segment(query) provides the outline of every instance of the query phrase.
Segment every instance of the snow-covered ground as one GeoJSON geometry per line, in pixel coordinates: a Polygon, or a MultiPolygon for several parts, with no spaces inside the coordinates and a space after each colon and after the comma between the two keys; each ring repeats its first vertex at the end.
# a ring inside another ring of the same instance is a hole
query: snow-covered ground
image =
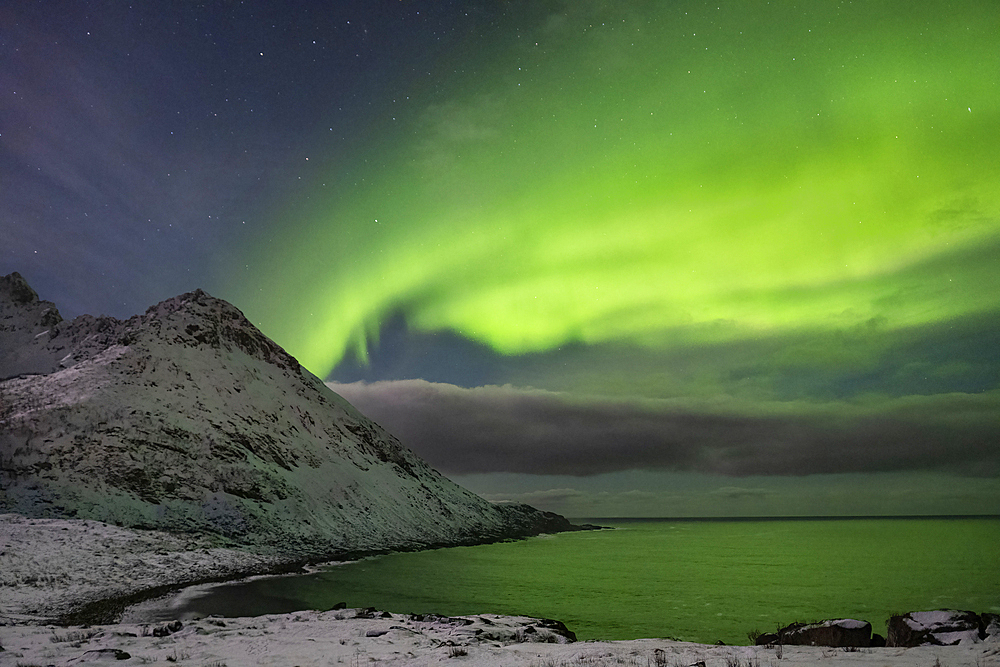
{"type": "MultiPolygon", "coordinates": [[[[786,646],[782,648],[709,646],[658,639],[608,642],[566,642],[557,625],[526,617],[505,617],[489,614],[457,618],[427,617],[420,619],[402,614],[365,613],[361,610],[308,611],[251,618],[184,619],[179,624],[126,622],[121,624],[65,627],[43,623],[86,603],[166,585],[259,572],[279,564],[278,560],[242,550],[215,546],[206,538],[120,528],[94,521],[29,519],[9,514],[0,518],[0,665],[150,664],[155,662],[202,666],[285,665],[419,665],[561,667],[641,666],[772,667],[811,665],[1000,667],[1000,642],[993,640],[950,647],[844,649],[786,646]]],[[[126,619],[141,617],[141,613],[125,613],[126,619]]]]}
{"type": "Polygon", "coordinates": [[[987,667],[1000,665],[1000,648],[995,644],[973,644],[955,647],[879,648],[850,650],[812,647],[737,647],[711,646],[654,639],[628,641],[559,643],[558,637],[533,618],[489,615],[421,620],[398,614],[358,619],[359,609],[320,612],[312,611],[247,618],[208,618],[172,625],[120,625],[81,627],[0,626],[0,664],[44,665],[169,663],[236,667],[246,665],[367,665],[371,666],[416,665],[559,667],[639,666],[770,667],[817,665],[880,667],[887,666],[968,666],[987,667]]]}
{"type": "Polygon", "coordinates": [[[0,518],[0,622],[37,622],[57,618],[89,603],[127,595],[161,586],[232,577],[251,572],[268,570],[280,564],[277,558],[237,549],[217,547],[211,538],[122,528],[91,520],[33,519],[14,514],[2,514],[0,518]]]}

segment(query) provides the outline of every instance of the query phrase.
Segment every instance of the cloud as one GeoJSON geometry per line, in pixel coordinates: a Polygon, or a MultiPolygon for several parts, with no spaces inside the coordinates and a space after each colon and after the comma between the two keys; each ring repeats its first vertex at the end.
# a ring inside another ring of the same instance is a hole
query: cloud
{"type": "Polygon", "coordinates": [[[1000,488],[993,479],[979,479],[934,472],[911,471],[903,472],[746,478],[745,485],[720,485],[726,479],[707,474],[668,472],[614,473],[586,478],[568,478],[503,474],[458,476],[455,480],[491,501],[517,501],[572,517],[723,517],[949,515],[995,515],[1000,505],[1000,488]]]}
{"type": "Polygon", "coordinates": [[[448,475],[496,472],[581,476],[633,469],[687,471],[733,476],[871,472],[902,470],[947,470],[989,477],[1000,474],[1000,453],[995,445],[1000,435],[996,414],[1000,413],[1000,392],[892,398],[878,397],[847,403],[772,402],[754,405],[717,400],[713,402],[587,397],[508,386],[487,386],[470,389],[419,380],[328,385],[401,439],[403,443],[448,475]]]}
{"type": "Polygon", "coordinates": [[[553,489],[541,490],[515,494],[483,494],[486,499],[492,502],[520,502],[535,506],[563,505],[569,503],[574,503],[588,499],[588,495],[581,491],[570,488],[553,489]]]}
{"type": "Polygon", "coordinates": [[[721,487],[710,492],[710,495],[733,499],[756,498],[761,498],[772,494],[773,491],[762,488],[748,488],[733,486],[721,487]]]}

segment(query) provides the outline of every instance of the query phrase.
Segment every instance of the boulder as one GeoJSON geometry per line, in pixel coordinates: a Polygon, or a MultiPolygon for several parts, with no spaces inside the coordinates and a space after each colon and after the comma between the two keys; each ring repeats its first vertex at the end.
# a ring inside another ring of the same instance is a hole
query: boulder
{"type": "Polygon", "coordinates": [[[911,647],[928,645],[947,646],[980,641],[984,638],[982,618],[974,612],[954,610],[940,610],[936,611],[912,612],[905,614],[892,616],[887,623],[887,647],[911,647]]]}
{"type": "Polygon", "coordinates": [[[985,613],[980,615],[982,632],[980,633],[985,641],[1000,641],[1000,614],[985,613]]]}
{"type": "Polygon", "coordinates": [[[578,641],[575,633],[568,629],[566,625],[561,621],[550,619],[538,619],[537,626],[550,630],[554,634],[571,642],[578,641]]]}
{"type": "Polygon", "coordinates": [[[756,640],[757,645],[783,644],[790,645],[805,645],[835,647],[867,647],[871,646],[872,627],[869,622],[851,619],[824,620],[816,623],[794,623],[780,629],[775,633],[768,633],[758,636],[756,640]]]}
{"type": "Polygon", "coordinates": [[[871,641],[872,627],[869,622],[852,619],[837,619],[808,624],[793,624],[779,631],[781,638],[781,643],[791,645],[807,645],[837,647],[868,647],[871,641]]]}
{"type": "Polygon", "coordinates": [[[175,620],[170,622],[162,624],[159,626],[152,629],[151,634],[155,637],[166,637],[181,630],[183,627],[182,621],[175,620]]]}
{"type": "Polygon", "coordinates": [[[757,634],[755,639],[752,637],[757,645],[771,646],[769,645],[779,644],[780,638],[777,633],[762,633],[758,635],[757,634]]]}

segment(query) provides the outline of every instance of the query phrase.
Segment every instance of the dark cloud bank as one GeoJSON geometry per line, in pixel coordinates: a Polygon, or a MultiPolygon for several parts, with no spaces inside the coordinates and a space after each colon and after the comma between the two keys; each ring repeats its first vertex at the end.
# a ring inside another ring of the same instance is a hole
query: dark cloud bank
{"type": "Polygon", "coordinates": [[[883,398],[845,403],[777,403],[753,406],[736,403],[577,397],[566,394],[504,386],[491,386],[468,389],[416,379],[392,382],[329,384],[334,390],[399,437],[408,446],[447,475],[498,472],[583,476],[633,469],[684,471],[734,476],[815,474],[933,470],[980,476],[1000,475],[1000,392],[883,398]]]}

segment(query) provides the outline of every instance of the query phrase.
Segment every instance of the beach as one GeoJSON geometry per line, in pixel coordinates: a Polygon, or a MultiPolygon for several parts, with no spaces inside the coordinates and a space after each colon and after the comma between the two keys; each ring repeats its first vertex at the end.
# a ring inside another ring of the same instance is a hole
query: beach
{"type": "Polygon", "coordinates": [[[121,528],[93,521],[62,519],[30,519],[8,514],[0,518],[0,665],[148,664],[155,662],[194,665],[473,665],[519,665],[536,667],[584,665],[748,666],[763,665],[928,665],[987,667],[1000,664],[1000,643],[995,638],[954,646],[849,649],[795,646],[714,646],[652,638],[608,642],[571,640],[572,627],[565,631],[559,622],[528,617],[483,614],[454,617],[404,614],[397,610],[339,609],[239,618],[201,618],[152,623],[142,621],[141,605],[127,611],[128,604],[191,584],[232,579],[278,570],[287,565],[280,557],[215,545],[211,538],[121,528]],[[118,613],[123,622],[57,624],[88,605],[104,614],[118,613]]]}

